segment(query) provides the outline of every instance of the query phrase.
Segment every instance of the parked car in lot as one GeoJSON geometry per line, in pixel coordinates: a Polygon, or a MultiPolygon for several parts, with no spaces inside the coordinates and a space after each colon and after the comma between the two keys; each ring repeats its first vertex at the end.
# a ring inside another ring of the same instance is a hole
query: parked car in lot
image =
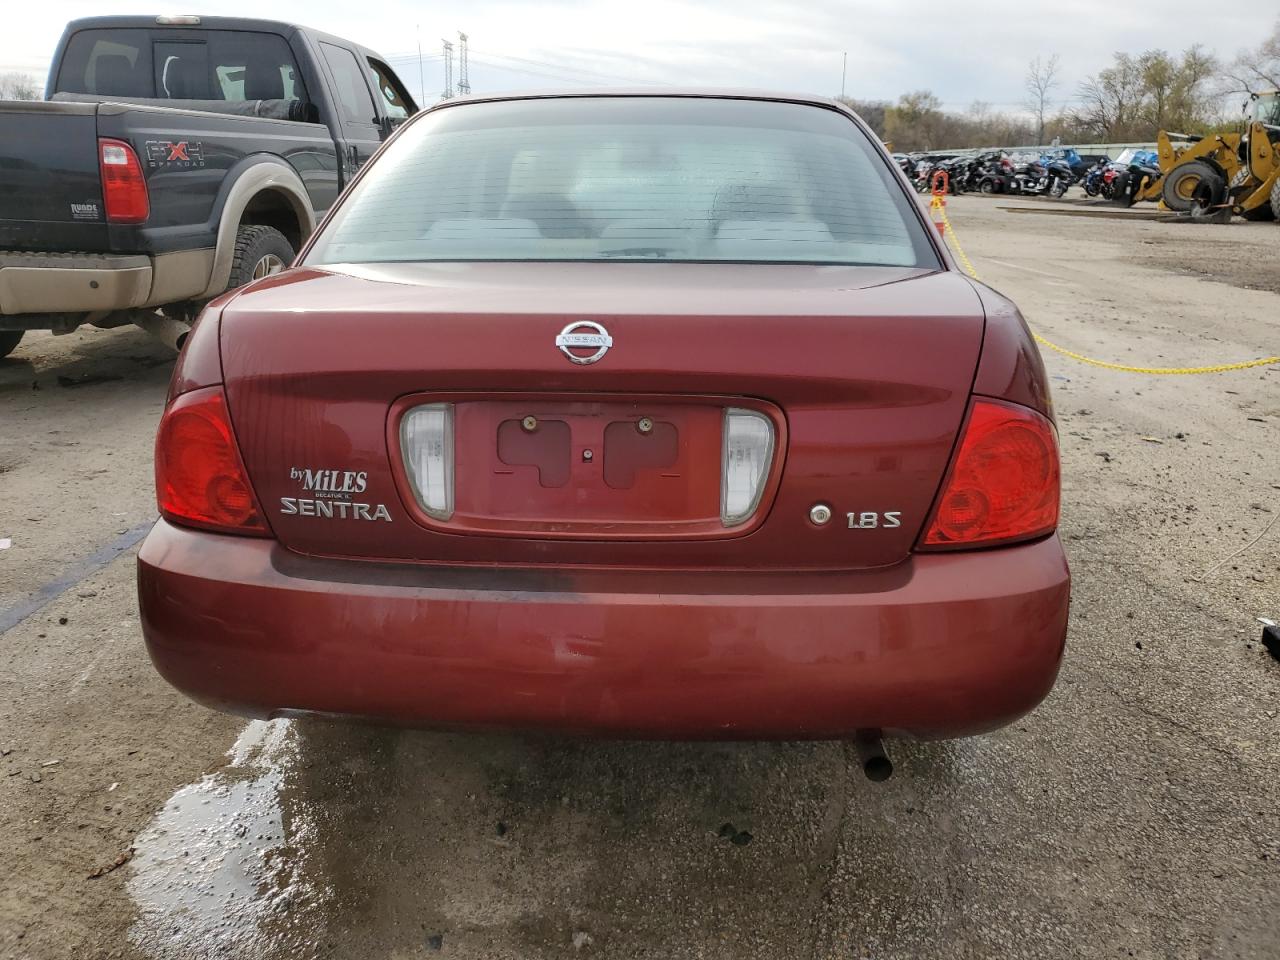
{"type": "Polygon", "coordinates": [[[72,22],[65,31],[50,69],[46,102],[0,102],[0,357],[12,352],[27,329],[68,333],[85,323],[107,328],[136,322],[178,345],[201,306],[223,291],[287,266],[342,188],[390,132],[417,107],[384,58],[358,44],[294,25],[253,19],[193,17],[97,17],[72,22]]]}
{"type": "Polygon", "coordinates": [[[449,101],[412,119],[362,174],[292,269],[231,292],[208,306],[180,358],[157,439],[157,490],[162,516],[139,552],[139,592],[145,640],[162,675],[198,700],[247,715],[352,714],[429,727],[542,729],[633,737],[736,738],[950,737],[990,730],[1030,710],[1053,685],[1067,629],[1069,574],[1058,537],[1059,459],[1046,378],[1035,345],[1014,305],[958,271],[880,143],[856,117],[834,101],[652,91],[449,101]]]}

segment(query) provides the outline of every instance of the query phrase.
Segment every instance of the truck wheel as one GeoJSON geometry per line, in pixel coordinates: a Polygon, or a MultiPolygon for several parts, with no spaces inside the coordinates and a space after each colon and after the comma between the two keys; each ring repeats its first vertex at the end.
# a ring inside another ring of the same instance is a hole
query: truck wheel
{"type": "Polygon", "coordinates": [[[8,356],[18,345],[24,335],[25,331],[19,330],[17,331],[0,331],[0,359],[8,356]]]}
{"type": "Polygon", "coordinates": [[[1270,195],[1270,206],[1275,220],[1280,221],[1280,177],[1278,177],[1272,188],[1270,195]]]}
{"type": "Polygon", "coordinates": [[[232,289],[281,271],[289,266],[296,254],[290,243],[281,232],[272,227],[261,225],[241,225],[237,232],[235,251],[228,288],[232,289]]]}
{"type": "Polygon", "coordinates": [[[1200,173],[1191,200],[1189,214],[1193,220],[1221,222],[1227,222],[1230,218],[1230,207],[1222,207],[1227,195],[1227,185],[1225,179],[1209,167],[1206,171],[1200,173]]]}
{"type": "Polygon", "coordinates": [[[1184,213],[1191,211],[1198,184],[1207,176],[1216,177],[1218,172],[1207,163],[1200,161],[1191,161],[1174,167],[1163,179],[1161,190],[1161,197],[1166,206],[1175,212],[1184,213]]]}

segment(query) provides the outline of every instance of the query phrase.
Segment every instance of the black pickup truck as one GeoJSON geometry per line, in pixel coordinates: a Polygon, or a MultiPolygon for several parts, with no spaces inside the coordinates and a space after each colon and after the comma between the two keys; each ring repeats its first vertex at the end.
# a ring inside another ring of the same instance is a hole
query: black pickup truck
{"type": "Polygon", "coordinates": [[[80,19],[67,26],[50,69],[45,102],[0,101],[0,358],[14,350],[26,329],[67,333],[86,323],[106,328],[134,322],[178,346],[200,305],[222,292],[286,266],[347,181],[416,105],[385,59],[358,44],[292,24],[241,18],[130,16],[80,19]]]}

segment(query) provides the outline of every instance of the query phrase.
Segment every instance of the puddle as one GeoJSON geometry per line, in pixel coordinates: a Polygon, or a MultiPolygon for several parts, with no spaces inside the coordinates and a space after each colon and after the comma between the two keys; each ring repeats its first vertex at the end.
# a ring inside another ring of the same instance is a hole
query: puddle
{"type": "Polygon", "coordinates": [[[302,800],[284,802],[298,754],[297,734],[288,720],[250,722],[228,753],[229,765],[176,792],[136,841],[128,889],[139,913],[129,936],[135,945],[157,960],[202,957],[264,958],[272,955],[308,957],[321,927],[320,911],[330,894],[325,884],[312,878],[306,869],[315,827],[302,800]]]}

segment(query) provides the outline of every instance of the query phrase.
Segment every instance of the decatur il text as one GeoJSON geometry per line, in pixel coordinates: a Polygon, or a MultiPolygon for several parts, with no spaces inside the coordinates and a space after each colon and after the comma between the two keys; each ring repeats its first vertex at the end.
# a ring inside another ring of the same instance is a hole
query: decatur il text
{"type": "Polygon", "coordinates": [[[301,481],[302,489],[313,494],[311,498],[280,497],[282,515],[391,522],[391,516],[385,505],[354,502],[353,495],[362,493],[367,489],[368,472],[326,468],[316,469],[292,467],[290,471],[290,480],[301,481]]]}

